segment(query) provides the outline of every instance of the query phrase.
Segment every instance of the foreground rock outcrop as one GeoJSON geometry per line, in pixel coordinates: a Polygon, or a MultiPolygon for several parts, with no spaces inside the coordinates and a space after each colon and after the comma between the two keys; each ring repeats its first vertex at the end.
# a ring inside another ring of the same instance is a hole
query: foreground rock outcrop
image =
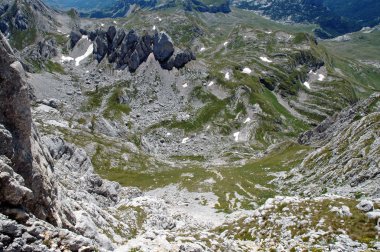
{"type": "Polygon", "coordinates": [[[56,201],[56,193],[54,184],[51,178],[52,168],[50,160],[46,157],[44,149],[40,144],[39,139],[39,135],[33,127],[31,115],[28,88],[23,78],[25,73],[21,64],[14,56],[12,50],[1,33],[0,56],[0,77],[0,112],[1,137],[7,145],[2,145],[0,154],[2,158],[2,180],[11,183],[2,183],[1,190],[4,197],[1,201],[11,207],[21,208],[25,208],[40,218],[56,224],[60,222],[55,209],[56,201]],[[16,184],[24,187],[19,189],[21,193],[20,197],[11,197],[8,191],[13,191],[16,184]],[[12,164],[11,168],[8,164],[12,164]]]}
{"type": "Polygon", "coordinates": [[[152,53],[154,54],[155,58],[160,64],[163,69],[172,70],[174,67],[178,69],[182,68],[189,62],[196,59],[194,53],[189,50],[181,51],[183,50],[176,49],[172,40],[168,34],[164,32],[156,32],[153,36],[147,33],[141,36],[134,30],[127,32],[123,29],[118,29],[114,26],[110,26],[107,31],[97,30],[89,33],[85,31],[71,33],[70,38],[71,47],[74,47],[81,37],[81,34],[85,35],[88,34],[89,38],[94,44],[94,49],[93,53],[94,57],[99,63],[103,61],[104,58],[107,58],[109,63],[113,64],[116,69],[127,69],[131,72],[135,72],[140,65],[147,60],[148,56],[152,53]]]}
{"type": "Polygon", "coordinates": [[[119,184],[102,180],[99,176],[94,174],[91,161],[84,151],[66,143],[61,138],[53,136],[40,136],[32,121],[28,87],[25,81],[26,75],[23,69],[3,35],[1,34],[0,51],[0,128],[0,251],[49,251],[53,249],[76,251],[92,251],[97,248],[103,250],[112,250],[114,246],[111,237],[118,237],[114,230],[124,228],[124,233],[128,233],[128,226],[121,224],[113,215],[112,208],[121,198],[125,200],[133,196],[138,196],[140,192],[134,189],[121,188],[119,184]],[[106,236],[104,232],[111,235],[106,236]]]}

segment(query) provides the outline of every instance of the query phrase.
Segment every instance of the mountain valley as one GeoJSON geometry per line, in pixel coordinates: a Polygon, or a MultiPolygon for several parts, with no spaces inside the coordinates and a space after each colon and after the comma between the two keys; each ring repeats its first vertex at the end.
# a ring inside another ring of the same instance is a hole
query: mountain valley
{"type": "MultiPolygon", "coordinates": [[[[303,17],[284,22],[287,8],[261,0],[254,9],[248,2],[203,1],[136,1],[123,7],[85,0],[79,7],[77,1],[47,2],[64,10],[53,10],[40,0],[4,0],[0,2],[1,57],[0,84],[0,251],[376,251],[380,250],[380,59],[378,55],[380,26],[374,22],[370,27],[330,32],[329,39],[316,38],[316,30],[327,28],[314,21],[328,9],[320,8],[317,15],[307,13],[307,24],[303,17]],[[284,16],[272,17],[271,10],[282,9],[284,16]]],[[[339,8],[327,0],[329,14],[339,8]]],[[[305,1],[315,6],[317,1],[305,1]]]]}

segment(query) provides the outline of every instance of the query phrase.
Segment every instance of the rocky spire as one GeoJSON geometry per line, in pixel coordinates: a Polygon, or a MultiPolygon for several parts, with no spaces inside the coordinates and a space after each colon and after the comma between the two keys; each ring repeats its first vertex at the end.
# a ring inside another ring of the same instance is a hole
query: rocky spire
{"type": "Polygon", "coordinates": [[[17,209],[21,211],[31,212],[38,217],[54,224],[59,224],[59,218],[56,213],[55,202],[56,194],[51,176],[51,166],[48,156],[41,145],[38,134],[33,127],[30,106],[29,94],[27,85],[24,80],[26,74],[21,64],[14,55],[12,50],[4,36],[0,32],[0,138],[1,142],[0,153],[0,167],[1,171],[0,196],[1,210],[17,209]]]}

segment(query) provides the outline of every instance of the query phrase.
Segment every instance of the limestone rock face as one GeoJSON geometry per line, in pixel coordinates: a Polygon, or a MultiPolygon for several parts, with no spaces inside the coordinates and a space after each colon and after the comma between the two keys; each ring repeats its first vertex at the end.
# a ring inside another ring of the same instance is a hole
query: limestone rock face
{"type": "Polygon", "coordinates": [[[107,38],[109,42],[112,42],[115,36],[117,31],[115,27],[116,26],[110,26],[107,32],[107,38]]]}
{"type": "Polygon", "coordinates": [[[165,32],[160,32],[162,33],[156,33],[154,39],[154,43],[153,50],[155,58],[161,63],[165,62],[166,61],[172,56],[174,52],[174,48],[173,43],[171,39],[165,32]]]}
{"type": "Polygon", "coordinates": [[[25,187],[25,182],[23,178],[19,174],[15,173],[10,165],[11,165],[10,161],[3,157],[0,161],[0,181],[1,185],[0,192],[0,196],[2,204],[6,204],[15,206],[22,205],[26,202],[30,201],[33,197],[33,192],[29,188],[25,187]]]}
{"type": "MultiPolygon", "coordinates": [[[[106,181],[95,175],[91,161],[85,151],[67,143],[57,136],[45,136],[41,138],[32,121],[28,89],[25,79],[26,74],[3,35],[1,33],[0,48],[0,112],[0,185],[0,251],[50,251],[58,246],[60,251],[66,250],[75,251],[93,251],[97,248],[101,248],[105,251],[112,251],[114,247],[114,242],[104,234],[102,230],[106,230],[112,236],[116,236],[115,230],[121,227],[128,232],[128,227],[113,216],[117,204],[121,198],[126,199],[131,193],[128,188],[122,188],[118,183],[106,181]]],[[[134,190],[132,194],[138,196],[134,190]]]]}
{"type": "MultiPolygon", "coordinates": [[[[189,50],[183,51],[176,49],[172,40],[168,34],[164,32],[157,33],[153,36],[149,34],[145,34],[141,36],[134,30],[127,32],[123,29],[118,29],[113,26],[110,26],[107,31],[97,30],[91,32],[81,31],[82,34],[89,34],[89,38],[94,44],[94,49],[93,53],[96,59],[99,63],[105,58],[107,58],[109,62],[113,64],[116,69],[127,69],[131,72],[135,72],[140,65],[147,60],[149,55],[152,53],[163,69],[172,70],[174,67],[178,69],[182,68],[189,62],[196,59],[194,53],[189,50]]],[[[71,37],[72,44],[77,42],[78,40],[77,32],[72,32],[71,37]]]]}
{"type": "Polygon", "coordinates": [[[3,34],[7,34],[9,30],[9,25],[3,20],[1,20],[0,23],[0,30],[3,34]]]}
{"type": "Polygon", "coordinates": [[[31,46],[27,48],[23,51],[23,55],[24,55],[29,59],[40,62],[46,61],[58,55],[57,45],[55,40],[53,39],[48,39],[46,40],[40,41],[35,45],[31,46]]]}
{"type": "MultiPolygon", "coordinates": [[[[342,195],[353,196],[359,193],[375,198],[380,196],[380,170],[379,166],[380,160],[380,94],[376,93],[369,97],[345,109],[339,113],[325,120],[315,128],[300,135],[299,139],[299,143],[316,147],[316,149],[309,154],[298,167],[290,172],[288,184],[297,191],[302,191],[307,195],[320,195],[324,187],[330,193],[334,193],[342,195]]],[[[363,209],[368,207],[363,205],[363,209]]]]}
{"type": "Polygon", "coordinates": [[[80,39],[81,39],[82,35],[81,33],[76,31],[72,31],[70,34],[70,44],[72,49],[80,39]]]}
{"type": "Polygon", "coordinates": [[[12,135],[4,126],[0,124],[0,142],[2,143],[0,147],[0,156],[13,157],[14,152],[12,146],[13,142],[12,135]]]}
{"type": "Polygon", "coordinates": [[[2,163],[2,170],[6,170],[6,176],[1,178],[11,183],[1,183],[1,190],[5,195],[8,190],[19,190],[21,192],[20,198],[12,202],[7,202],[16,207],[23,206],[40,218],[55,223],[59,222],[55,212],[55,192],[53,182],[49,176],[51,167],[42,150],[38,142],[39,138],[38,134],[33,128],[30,107],[28,89],[23,77],[25,73],[20,63],[15,57],[12,50],[3,35],[1,35],[0,50],[0,112],[0,123],[2,129],[1,138],[5,139],[5,142],[12,143],[0,154],[12,161],[12,167],[2,163]],[[24,184],[32,193],[32,198],[30,193],[24,188],[24,184]]]}
{"type": "Polygon", "coordinates": [[[18,10],[15,16],[15,24],[17,29],[20,30],[26,30],[28,27],[28,21],[26,17],[26,16],[22,10],[18,10]]]}
{"type": "Polygon", "coordinates": [[[374,209],[374,205],[372,201],[368,200],[362,200],[356,207],[360,210],[364,212],[369,212],[373,210],[374,209]]]}
{"type": "Polygon", "coordinates": [[[192,60],[195,60],[195,55],[190,51],[183,51],[185,52],[181,52],[177,54],[176,55],[174,61],[174,67],[178,68],[178,69],[183,67],[185,65],[192,60]]]}
{"type": "Polygon", "coordinates": [[[98,62],[101,62],[106,55],[107,53],[107,41],[104,33],[102,33],[97,36],[94,42],[94,54],[98,62]]]}
{"type": "MultiPolygon", "coordinates": [[[[115,246],[114,241],[104,234],[104,230],[113,237],[117,235],[115,230],[123,229],[126,234],[130,231],[128,226],[114,217],[116,206],[120,200],[139,196],[141,192],[122,187],[117,183],[104,180],[95,174],[91,161],[84,150],[67,143],[61,138],[57,136],[47,136],[41,137],[32,120],[30,107],[28,87],[25,81],[26,74],[3,35],[1,33],[0,48],[0,112],[0,191],[0,251],[49,251],[59,247],[59,251],[93,251],[98,248],[102,251],[112,251],[115,246]]],[[[56,106],[56,102],[48,103],[56,106]]],[[[135,55],[139,57],[136,50],[135,55]]]]}

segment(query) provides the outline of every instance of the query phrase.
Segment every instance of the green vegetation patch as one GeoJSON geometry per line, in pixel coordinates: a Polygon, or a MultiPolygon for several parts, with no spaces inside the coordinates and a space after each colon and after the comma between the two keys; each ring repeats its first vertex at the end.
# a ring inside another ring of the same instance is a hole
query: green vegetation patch
{"type": "Polygon", "coordinates": [[[69,9],[71,10],[67,11],[68,16],[72,19],[76,19],[78,16],[78,15],[75,9],[69,9]]]}
{"type": "Polygon", "coordinates": [[[23,31],[22,31],[15,29],[14,28],[11,32],[12,35],[10,39],[10,44],[17,49],[20,50],[24,49],[27,46],[32,44],[36,41],[37,35],[37,29],[33,27],[27,30],[23,31]]]}
{"type": "Polygon", "coordinates": [[[96,90],[86,92],[85,95],[88,96],[88,99],[86,103],[82,105],[82,111],[88,112],[100,108],[102,104],[104,98],[112,88],[112,86],[106,86],[104,87],[96,88],[96,90]]]}
{"type": "Polygon", "coordinates": [[[52,73],[56,72],[55,73],[65,74],[64,68],[58,63],[54,62],[50,60],[48,60],[45,64],[45,66],[48,72],[52,73]]]}
{"type": "MultiPolygon", "coordinates": [[[[177,184],[181,188],[185,188],[190,191],[197,192],[212,192],[216,194],[219,199],[215,207],[221,211],[230,212],[235,209],[239,208],[250,209],[254,208],[251,202],[262,203],[268,198],[276,195],[275,188],[270,182],[274,177],[268,173],[272,172],[287,171],[300,163],[307,152],[308,147],[303,146],[293,143],[287,143],[280,146],[265,157],[261,159],[254,160],[243,166],[237,167],[223,167],[207,169],[203,167],[190,164],[181,168],[177,167],[170,168],[164,165],[154,168],[144,165],[136,169],[131,169],[128,165],[116,167],[112,166],[113,159],[106,147],[99,148],[93,156],[92,161],[97,172],[104,178],[121,183],[124,186],[132,186],[137,187],[143,190],[150,190],[167,186],[173,184],[177,184]],[[210,183],[206,181],[215,181],[215,183],[210,183]]],[[[185,159],[188,161],[202,161],[203,157],[174,157],[172,158],[185,159]]]]}
{"type": "Polygon", "coordinates": [[[104,117],[110,119],[120,119],[124,113],[125,114],[127,115],[129,114],[131,110],[129,106],[120,102],[120,97],[123,96],[123,89],[120,87],[115,87],[112,92],[110,97],[108,99],[105,110],[103,112],[104,117]]]}

